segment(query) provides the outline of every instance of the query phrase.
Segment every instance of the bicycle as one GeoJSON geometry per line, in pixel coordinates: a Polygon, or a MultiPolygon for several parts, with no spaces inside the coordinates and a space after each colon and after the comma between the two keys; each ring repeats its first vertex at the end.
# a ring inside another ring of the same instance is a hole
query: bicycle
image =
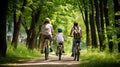
{"type": "MultiPolygon", "coordinates": [[[[79,40],[75,40],[75,45],[73,51],[74,60],[75,60],[79,61],[80,51],[80,41],[79,40]]],[[[71,37],[74,37],[72,36],[68,35],[71,37]]]]}
{"type": "Polygon", "coordinates": [[[60,61],[61,59],[63,48],[62,47],[63,43],[59,43],[58,46],[57,51],[59,58],[60,61]]]}
{"type": "Polygon", "coordinates": [[[45,43],[44,50],[45,56],[45,60],[48,60],[49,52],[49,45],[48,44],[49,38],[45,38],[45,43]]]}

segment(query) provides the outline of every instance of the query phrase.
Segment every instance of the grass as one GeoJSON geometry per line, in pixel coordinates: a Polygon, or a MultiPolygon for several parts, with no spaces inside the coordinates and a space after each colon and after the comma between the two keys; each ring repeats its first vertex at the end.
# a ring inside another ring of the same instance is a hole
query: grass
{"type": "Polygon", "coordinates": [[[4,64],[5,62],[5,64],[9,63],[7,64],[12,63],[22,62],[28,60],[29,60],[36,57],[41,57],[42,56],[39,51],[35,49],[33,50],[26,49],[28,48],[24,45],[26,44],[19,43],[18,47],[16,48],[18,49],[14,49],[10,44],[9,42],[7,48],[7,53],[6,57],[0,57],[0,64],[4,64]]]}
{"type": "MultiPolygon", "coordinates": [[[[97,49],[93,50],[89,50],[83,49],[81,50],[80,61],[80,67],[120,67],[120,54],[115,51],[113,53],[109,53],[106,49],[106,51],[102,52],[97,49]]],[[[32,50],[28,50],[26,46],[24,45],[26,44],[19,44],[17,49],[13,49],[13,47],[9,45],[11,44],[9,43],[8,42],[7,55],[5,58],[1,58],[0,56],[0,64],[4,64],[17,63],[23,63],[27,60],[28,60],[38,57],[42,57],[42,56],[39,51],[35,49],[31,51],[32,50]]],[[[68,48],[68,47],[66,48],[65,47],[65,51],[68,50],[70,50],[67,52],[70,52],[71,49],[66,49],[68,48]]],[[[70,45],[69,48],[72,48],[71,47],[70,45]]],[[[67,47],[68,45],[69,45],[68,43],[67,47]]]]}
{"type": "Polygon", "coordinates": [[[120,67],[120,54],[116,53],[102,52],[95,50],[97,51],[89,51],[83,50],[85,51],[81,51],[81,58],[80,56],[81,61],[79,62],[81,62],[80,67],[120,67]]]}

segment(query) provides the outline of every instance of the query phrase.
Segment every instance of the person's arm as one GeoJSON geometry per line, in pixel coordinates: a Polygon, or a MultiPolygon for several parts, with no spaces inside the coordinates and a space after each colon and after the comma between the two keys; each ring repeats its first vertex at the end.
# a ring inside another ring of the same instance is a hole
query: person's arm
{"type": "Polygon", "coordinates": [[[43,24],[41,27],[40,34],[42,34],[43,30],[43,24]]]}
{"type": "Polygon", "coordinates": [[[73,27],[70,32],[70,36],[72,36],[73,31],[73,27]]]}
{"type": "Polygon", "coordinates": [[[66,42],[66,39],[63,33],[64,42],[65,40],[66,42]]]}

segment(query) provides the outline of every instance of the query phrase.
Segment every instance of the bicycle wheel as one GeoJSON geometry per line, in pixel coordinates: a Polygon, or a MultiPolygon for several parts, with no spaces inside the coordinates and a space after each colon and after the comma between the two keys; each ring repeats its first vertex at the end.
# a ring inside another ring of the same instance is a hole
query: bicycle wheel
{"type": "Polygon", "coordinates": [[[79,61],[79,58],[80,54],[79,49],[77,49],[77,61],[79,61]]]}
{"type": "Polygon", "coordinates": [[[48,60],[49,50],[48,44],[46,44],[45,49],[45,60],[48,60]]]}
{"type": "Polygon", "coordinates": [[[48,60],[48,55],[47,48],[45,48],[45,60],[48,60]]]}
{"type": "Polygon", "coordinates": [[[77,56],[76,49],[75,47],[74,56],[74,60],[76,60],[77,56]]]}
{"type": "Polygon", "coordinates": [[[59,54],[58,52],[59,56],[59,60],[61,60],[62,51],[60,45],[59,47],[59,54]]]}

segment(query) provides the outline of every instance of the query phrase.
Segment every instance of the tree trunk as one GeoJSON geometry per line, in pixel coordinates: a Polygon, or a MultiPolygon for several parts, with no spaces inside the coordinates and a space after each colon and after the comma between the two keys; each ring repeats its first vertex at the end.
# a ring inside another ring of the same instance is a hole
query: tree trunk
{"type": "MultiPolygon", "coordinates": [[[[118,0],[114,0],[114,9],[115,13],[119,11],[120,11],[120,8],[117,7],[120,7],[120,4],[118,0]]],[[[117,20],[120,20],[120,15],[115,15],[115,27],[119,29],[120,29],[120,22],[119,24],[120,21],[117,20]]],[[[120,40],[118,43],[118,51],[120,54],[120,40]]],[[[120,37],[120,33],[118,31],[117,33],[117,39],[119,39],[120,37]]]]}
{"type": "MultiPolygon", "coordinates": [[[[21,23],[22,15],[19,16],[17,21],[16,9],[15,8],[14,15],[14,28],[13,37],[11,45],[13,45],[15,49],[16,47],[17,49],[17,44],[19,35],[20,27],[21,27],[21,23]]],[[[27,3],[27,0],[24,0],[21,10],[22,14],[24,11],[24,9],[27,3]]]]}
{"type": "MultiPolygon", "coordinates": [[[[109,0],[107,1],[108,7],[108,15],[109,19],[108,17],[109,21],[109,27],[114,27],[113,26],[114,22],[115,23],[114,19],[115,21],[114,12],[114,5],[113,0],[109,0]]],[[[109,32],[111,33],[108,33],[108,42],[109,46],[108,44],[109,48],[109,51],[112,52],[113,52],[113,45],[114,45],[112,40],[113,38],[112,39],[114,32],[109,32]]],[[[108,27],[108,29],[107,32],[111,31],[111,28],[110,31],[108,27]]]]}
{"type": "Polygon", "coordinates": [[[103,42],[105,39],[105,35],[104,28],[105,30],[104,25],[105,25],[104,21],[103,17],[104,19],[104,11],[103,0],[99,0],[100,2],[100,17],[101,29],[101,33],[100,31],[101,35],[100,33],[101,39],[101,43],[100,47],[103,47],[104,46],[103,42]]]}
{"type": "MultiPolygon", "coordinates": [[[[118,51],[120,54],[120,41],[118,44],[118,51]]],[[[120,34],[119,35],[118,33],[117,38],[120,38],[120,34]]]]}
{"type": "Polygon", "coordinates": [[[88,19],[88,12],[89,11],[85,10],[85,19],[84,23],[85,21],[86,31],[86,40],[87,46],[90,46],[91,42],[90,41],[90,32],[88,19]]]}
{"type": "Polygon", "coordinates": [[[89,18],[88,15],[89,17],[88,11],[88,7],[87,8],[88,4],[90,2],[84,1],[84,5],[87,5],[85,8],[84,6],[85,9],[83,13],[81,6],[80,1],[78,1],[80,11],[81,11],[84,23],[86,27],[86,39],[87,47],[91,45],[90,36],[90,31],[89,27],[90,29],[89,25],[90,26],[88,18],[89,18]],[[85,14],[85,18],[84,16],[85,14]]]}
{"type": "Polygon", "coordinates": [[[8,4],[8,0],[0,0],[0,57],[5,57],[6,55],[7,46],[6,41],[6,22],[7,18],[6,20],[7,14],[8,4]]]}
{"type": "Polygon", "coordinates": [[[29,49],[33,49],[33,48],[37,47],[37,41],[36,43],[37,39],[37,34],[36,30],[37,24],[39,18],[40,10],[38,10],[35,14],[33,11],[32,16],[32,20],[31,25],[29,30],[29,34],[27,36],[29,35],[29,38],[26,39],[30,40],[26,42],[28,42],[28,47],[29,49]]]}
{"type": "Polygon", "coordinates": [[[18,19],[16,13],[16,9],[14,12],[14,26],[13,37],[11,45],[15,47],[13,48],[17,48],[17,44],[18,40],[19,32],[21,24],[21,21],[20,16],[18,22],[17,19],[18,19]]]}
{"type": "Polygon", "coordinates": [[[94,1],[90,1],[91,4],[91,8],[92,12],[90,14],[90,22],[91,32],[92,42],[92,46],[93,48],[97,48],[98,47],[97,38],[96,34],[95,25],[94,12],[94,1]]]}
{"type": "MultiPolygon", "coordinates": [[[[107,0],[104,0],[103,5],[104,3],[104,9],[105,21],[106,26],[107,27],[110,25],[108,17],[108,11],[107,4],[107,0]]],[[[107,33],[107,38],[110,39],[108,37],[109,35],[107,33]]],[[[107,28],[106,29],[107,32],[107,28]]],[[[105,47],[106,47],[106,46],[105,45],[105,47]]]]}
{"type": "Polygon", "coordinates": [[[100,13],[99,4],[99,0],[94,0],[95,2],[95,7],[96,13],[96,17],[95,17],[97,29],[98,37],[99,41],[98,41],[100,45],[100,50],[103,50],[103,42],[101,41],[103,41],[101,37],[102,37],[100,33],[101,33],[101,29],[100,18],[100,13]]]}
{"type": "MultiPolygon", "coordinates": [[[[120,22],[119,24],[120,20],[119,22],[120,18],[120,14],[119,16],[115,16],[115,27],[118,29],[120,29],[120,22]]],[[[118,41],[118,51],[120,54],[120,41],[118,41]]],[[[119,39],[120,38],[120,34],[118,30],[117,35],[117,39],[119,39]]]]}

